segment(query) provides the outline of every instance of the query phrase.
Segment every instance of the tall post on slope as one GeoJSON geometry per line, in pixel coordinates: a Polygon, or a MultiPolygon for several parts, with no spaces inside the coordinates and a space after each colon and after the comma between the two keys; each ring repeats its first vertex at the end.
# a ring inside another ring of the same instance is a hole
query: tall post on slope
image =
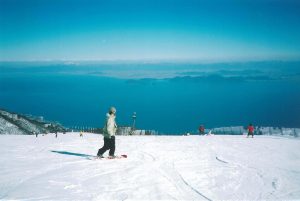
{"type": "Polygon", "coordinates": [[[136,112],[133,112],[132,119],[133,119],[132,130],[132,135],[135,129],[136,121],[136,112]]]}

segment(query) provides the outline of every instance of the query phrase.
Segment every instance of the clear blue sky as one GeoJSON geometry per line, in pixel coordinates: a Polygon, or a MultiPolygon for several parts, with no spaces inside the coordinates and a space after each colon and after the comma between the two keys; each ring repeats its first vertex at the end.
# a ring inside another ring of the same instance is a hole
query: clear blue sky
{"type": "Polygon", "coordinates": [[[0,0],[0,60],[98,60],[141,60],[146,59],[165,60],[210,60],[214,61],[235,60],[249,60],[300,59],[300,1],[293,0],[171,0],[24,0],[0,0]]]}

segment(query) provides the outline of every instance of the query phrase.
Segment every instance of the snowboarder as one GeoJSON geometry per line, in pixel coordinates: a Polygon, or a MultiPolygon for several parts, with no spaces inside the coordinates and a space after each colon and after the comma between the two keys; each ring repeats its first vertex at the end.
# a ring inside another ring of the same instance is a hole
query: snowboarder
{"type": "Polygon", "coordinates": [[[117,128],[116,121],[115,123],[116,113],[116,109],[115,107],[111,107],[106,115],[106,121],[103,130],[104,139],[104,143],[103,147],[98,150],[97,157],[102,158],[104,153],[108,150],[109,150],[109,158],[114,158],[115,146],[115,136],[117,128]]]}
{"type": "Polygon", "coordinates": [[[205,129],[203,125],[200,125],[199,130],[200,135],[204,135],[205,131],[205,129]]]}
{"type": "Polygon", "coordinates": [[[252,124],[250,123],[248,127],[248,133],[247,137],[248,139],[249,135],[252,135],[252,139],[254,136],[254,128],[252,124]]]}

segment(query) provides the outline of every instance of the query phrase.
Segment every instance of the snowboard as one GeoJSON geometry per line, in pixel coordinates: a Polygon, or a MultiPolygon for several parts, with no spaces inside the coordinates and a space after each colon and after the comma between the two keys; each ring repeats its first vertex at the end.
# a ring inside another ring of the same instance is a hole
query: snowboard
{"type": "Polygon", "coordinates": [[[100,158],[96,156],[89,157],[86,159],[91,160],[107,160],[122,159],[127,158],[127,155],[125,154],[121,154],[123,155],[116,156],[112,158],[108,156],[109,157],[104,157],[100,158]]]}

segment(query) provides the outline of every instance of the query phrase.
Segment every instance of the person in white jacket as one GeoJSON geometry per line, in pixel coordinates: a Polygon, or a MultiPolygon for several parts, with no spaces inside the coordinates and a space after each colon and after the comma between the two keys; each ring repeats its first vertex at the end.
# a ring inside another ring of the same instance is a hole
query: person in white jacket
{"type": "Polygon", "coordinates": [[[115,136],[117,128],[116,121],[115,122],[116,114],[116,109],[115,107],[112,107],[109,109],[109,113],[106,114],[106,121],[103,129],[104,143],[103,147],[98,150],[97,156],[102,158],[104,153],[108,150],[109,150],[109,157],[112,158],[114,157],[115,147],[115,136]]]}

